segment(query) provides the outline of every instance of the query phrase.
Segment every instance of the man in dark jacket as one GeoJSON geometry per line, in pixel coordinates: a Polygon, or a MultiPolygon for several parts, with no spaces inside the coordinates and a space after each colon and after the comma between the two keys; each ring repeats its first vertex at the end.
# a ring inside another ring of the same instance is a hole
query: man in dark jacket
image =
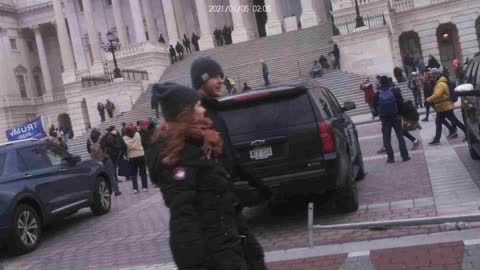
{"type": "Polygon", "coordinates": [[[170,45],[169,51],[171,59],[171,62],[172,64],[176,62],[177,60],[175,48],[174,49],[173,45],[170,45]]]}
{"type": "Polygon", "coordinates": [[[335,65],[334,69],[338,69],[342,68],[340,66],[340,52],[339,48],[337,44],[334,44],[334,47],[331,53],[334,55],[335,59],[335,65]]]}
{"type": "Polygon", "coordinates": [[[114,167],[115,177],[118,182],[121,182],[118,178],[117,171],[119,162],[123,154],[126,152],[127,148],[122,138],[114,126],[111,126],[105,130],[108,132],[104,135],[105,139],[104,140],[106,152],[112,161],[114,167]]]}
{"type": "Polygon", "coordinates": [[[268,67],[264,60],[262,59],[260,62],[262,66],[262,73],[264,80],[265,85],[267,88],[270,84],[269,77],[269,72],[268,67]]]}
{"type": "MultiPolygon", "coordinates": [[[[216,98],[220,97],[224,78],[224,74],[220,65],[215,61],[208,57],[197,58],[192,64],[191,71],[192,86],[197,89],[200,96],[202,104],[206,109],[206,116],[212,120],[214,129],[219,132],[224,142],[224,147],[222,163],[233,179],[237,177],[248,181],[250,185],[256,188],[265,199],[269,199],[271,195],[271,191],[262,181],[246,170],[240,164],[239,158],[231,141],[229,132],[225,121],[218,112],[218,102],[216,98]]],[[[244,251],[250,262],[250,269],[266,269],[263,249],[246,225],[245,221],[239,215],[240,223],[245,225],[239,228],[240,233],[246,236],[244,247],[244,251]]]]}
{"type": "Polygon", "coordinates": [[[427,69],[428,68],[430,69],[435,68],[439,69],[440,68],[440,64],[436,58],[432,55],[430,53],[428,63],[427,69]]]}
{"type": "Polygon", "coordinates": [[[380,79],[380,88],[374,99],[374,106],[377,110],[382,124],[383,146],[384,146],[388,157],[387,163],[394,163],[394,154],[391,142],[391,132],[393,128],[398,139],[401,154],[403,161],[408,161],[410,159],[402,131],[400,112],[403,104],[403,98],[399,90],[393,88],[387,76],[382,76],[380,79]]]}
{"type": "Polygon", "coordinates": [[[403,63],[406,69],[406,72],[405,72],[408,79],[411,77],[412,72],[414,72],[415,68],[415,64],[413,56],[412,56],[408,53],[404,56],[403,61],[403,63]]]}
{"type": "Polygon", "coordinates": [[[176,48],[175,46],[176,51],[179,56],[179,59],[182,60],[183,58],[184,49],[182,45],[181,45],[179,41],[177,41],[176,48]]]}
{"type": "Polygon", "coordinates": [[[227,45],[228,45],[232,43],[231,40],[231,33],[230,28],[225,25],[223,29],[222,34],[224,38],[226,46],[227,45]]]}
{"type": "Polygon", "coordinates": [[[116,174],[114,165],[107,151],[106,142],[106,136],[102,136],[101,132],[96,129],[92,129],[89,139],[87,141],[87,150],[93,159],[103,163],[106,172],[110,181],[115,196],[118,196],[122,194],[119,190],[118,181],[116,174]]]}
{"type": "Polygon", "coordinates": [[[188,54],[188,52],[192,53],[192,51],[190,45],[191,42],[190,41],[186,34],[184,34],[184,36],[183,43],[185,48],[187,52],[188,54]]]}
{"type": "Polygon", "coordinates": [[[393,71],[395,77],[398,83],[401,83],[405,81],[405,79],[403,75],[403,70],[399,67],[395,67],[393,71]]]}
{"type": "Polygon", "coordinates": [[[196,51],[199,51],[199,44],[198,42],[200,38],[194,33],[192,33],[192,35],[191,39],[192,43],[194,46],[196,51]]]}
{"type": "Polygon", "coordinates": [[[162,34],[160,32],[160,35],[158,41],[160,43],[165,44],[165,40],[162,34]]]}

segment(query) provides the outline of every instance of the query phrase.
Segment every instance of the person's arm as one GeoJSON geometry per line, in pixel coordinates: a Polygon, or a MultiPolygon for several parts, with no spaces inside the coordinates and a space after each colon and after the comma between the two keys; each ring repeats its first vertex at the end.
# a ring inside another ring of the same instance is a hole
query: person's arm
{"type": "Polygon", "coordinates": [[[429,103],[433,103],[433,104],[445,101],[444,97],[443,96],[445,91],[449,91],[448,88],[448,86],[444,83],[438,83],[434,88],[433,94],[428,98],[427,97],[427,102],[429,103]]]}
{"type": "Polygon", "coordinates": [[[91,151],[91,148],[90,150],[91,145],[90,140],[87,140],[87,151],[90,155],[91,151]]]}

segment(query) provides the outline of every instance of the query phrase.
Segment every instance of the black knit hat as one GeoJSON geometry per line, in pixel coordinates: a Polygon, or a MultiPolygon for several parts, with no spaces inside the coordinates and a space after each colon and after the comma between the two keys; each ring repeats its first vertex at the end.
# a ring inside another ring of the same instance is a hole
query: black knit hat
{"type": "Polygon", "coordinates": [[[206,82],[210,79],[220,74],[223,76],[223,71],[221,66],[214,60],[209,57],[199,57],[193,61],[190,72],[192,84],[192,87],[197,90],[206,82]]]}
{"type": "Polygon", "coordinates": [[[164,83],[157,83],[153,85],[152,90],[152,105],[160,104],[164,118],[168,121],[175,120],[178,116],[186,107],[191,106],[193,107],[200,99],[198,95],[194,89],[178,84],[170,82],[164,83]]]}

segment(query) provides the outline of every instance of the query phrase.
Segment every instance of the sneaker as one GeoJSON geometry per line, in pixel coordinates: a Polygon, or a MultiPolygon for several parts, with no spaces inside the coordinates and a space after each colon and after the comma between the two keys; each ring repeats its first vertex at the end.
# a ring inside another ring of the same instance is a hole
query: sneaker
{"type": "Polygon", "coordinates": [[[396,162],[392,159],[387,159],[387,163],[393,163],[396,162]]]}
{"type": "Polygon", "coordinates": [[[386,153],[386,149],[383,147],[375,153],[379,154],[383,154],[386,153]]]}
{"type": "Polygon", "coordinates": [[[114,192],[114,194],[115,196],[119,196],[123,194],[121,193],[123,192],[118,191],[114,192]]]}
{"type": "Polygon", "coordinates": [[[409,157],[406,158],[401,161],[405,162],[411,160],[411,158],[409,157]]]}
{"type": "Polygon", "coordinates": [[[436,139],[433,140],[427,144],[431,145],[439,145],[440,143],[440,141],[438,140],[434,140],[436,139]]]}
{"type": "Polygon", "coordinates": [[[143,188],[143,192],[147,192],[149,190],[147,188],[143,188]]]}
{"type": "Polygon", "coordinates": [[[455,131],[456,132],[452,132],[447,135],[447,139],[451,139],[459,137],[458,136],[457,132],[455,131]]]}
{"type": "Polygon", "coordinates": [[[420,144],[420,142],[417,138],[413,143],[412,150],[416,150],[420,144]]]}
{"type": "Polygon", "coordinates": [[[134,189],[133,193],[134,191],[134,194],[138,194],[139,193],[138,190],[134,189]]]}
{"type": "Polygon", "coordinates": [[[427,122],[429,121],[428,118],[424,118],[420,121],[427,122]]]}

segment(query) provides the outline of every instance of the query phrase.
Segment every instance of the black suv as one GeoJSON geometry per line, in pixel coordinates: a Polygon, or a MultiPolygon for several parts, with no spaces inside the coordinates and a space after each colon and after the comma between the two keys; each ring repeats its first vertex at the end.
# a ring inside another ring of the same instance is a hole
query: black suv
{"type": "Polygon", "coordinates": [[[472,84],[473,88],[466,91],[457,92],[458,86],[455,92],[458,95],[462,97],[462,116],[467,129],[467,139],[470,152],[471,158],[476,160],[480,160],[480,91],[476,89],[480,86],[480,52],[470,61],[465,71],[467,83],[472,84]]]}
{"type": "Polygon", "coordinates": [[[42,227],[58,218],[70,215],[85,207],[90,207],[94,213],[100,215],[109,212],[111,207],[111,185],[110,180],[101,163],[91,160],[81,162],[80,157],[72,155],[48,141],[32,140],[18,141],[0,145],[0,241],[5,242],[12,253],[25,253],[34,250],[40,243],[42,227]]]}
{"type": "MultiPolygon", "coordinates": [[[[341,107],[330,91],[311,82],[300,85],[287,85],[220,98],[221,114],[227,124],[233,144],[237,150],[242,165],[262,179],[264,183],[273,189],[275,197],[283,197],[291,195],[302,195],[323,194],[327,191],[335,191],[333,198],[338,212],[348,212],[358,210],[358,199],[355,180],[363,178],[365,174],[361,150],[355,125],[344,112],[355,109],[355,103],[347,102],[341,107]]],[[[255,197],[246,182],[235,182],[237,191],[243,202],[248,205],[250,200],[255,197]]]]}

